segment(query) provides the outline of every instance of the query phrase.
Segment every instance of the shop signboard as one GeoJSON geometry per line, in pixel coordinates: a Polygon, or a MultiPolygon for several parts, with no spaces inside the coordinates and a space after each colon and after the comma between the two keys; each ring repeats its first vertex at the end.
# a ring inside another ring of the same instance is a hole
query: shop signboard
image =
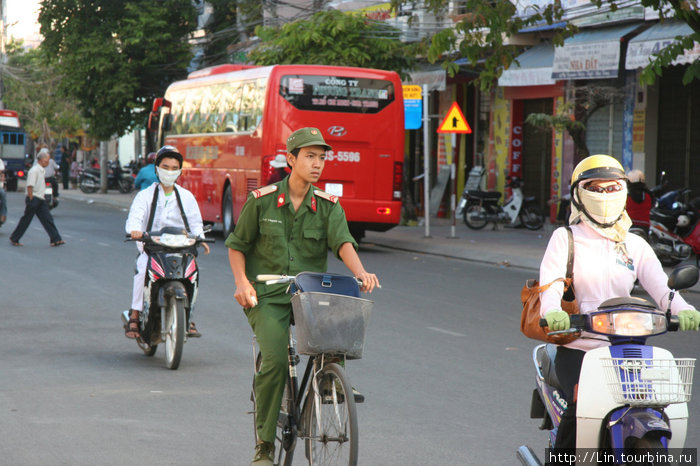
{"type": "Polygon", "coordinates": [[[620,54],[620,41],[607,41],[605,42],[583,42],[568,44],[562,47],[555,48],[553,68],[551,77],[556,80],[563,79],[567,80],[574,79],[601,79],[617,77],[620,54]]]}

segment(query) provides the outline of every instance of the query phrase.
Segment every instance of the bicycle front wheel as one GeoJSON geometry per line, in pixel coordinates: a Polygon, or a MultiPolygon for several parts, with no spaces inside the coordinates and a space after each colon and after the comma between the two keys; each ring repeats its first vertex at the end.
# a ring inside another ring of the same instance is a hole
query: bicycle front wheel
{"type": "Polygon", "coordinates": [[[310,466],[335,465],[343,465],[356,466],[358,459],[358,428],[356,406],[350,382],[343,368],[337,364],[332,363],[325,366],[316,377],[318,391],[312,394],[313,403],[307,403],[307,408],[311,410],[306,417],[308,423],[306,427],[306,451],[310,466]]]}

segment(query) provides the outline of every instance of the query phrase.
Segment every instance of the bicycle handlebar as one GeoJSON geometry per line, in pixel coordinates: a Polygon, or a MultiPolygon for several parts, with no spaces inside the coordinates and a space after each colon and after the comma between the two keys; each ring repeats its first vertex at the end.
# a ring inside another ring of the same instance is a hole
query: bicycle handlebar
{"type": "MultiPolygon", "coordinates": [[[[295,278],[295,276],[282,275],[272,274],[260,274],[256,276],[256,280],[263,282],[267,285],[275,284],[279,284],[292,282],[295,278]]],[[[361,288],[363,284],[362,280],[353,277],[356,281],[361,288]]]]}

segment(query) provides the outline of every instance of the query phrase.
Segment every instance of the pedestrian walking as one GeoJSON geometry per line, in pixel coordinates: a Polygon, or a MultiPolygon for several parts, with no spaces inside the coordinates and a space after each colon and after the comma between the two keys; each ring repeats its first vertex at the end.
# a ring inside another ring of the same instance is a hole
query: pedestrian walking
{"type": "Polygon", "coordinates": [[[32,221],[34,215],[36,215],[49,236],[51,246],[59,246],[65,244],[60,235],[56,227],[47,203],[44,198],[46,184],[44,175],[45,169],[51,159],[48,149],[42,148],[37,156],[37,160],[35,164],[29,171],[27,175],[27,180],[25,204],[26,205],[24,214],[19,221],[17,226],[10,237],[10,241],[13,246],[24,246],[19,241],[32,221]]]}
{"type": "Polygon", "coordinates": [[[64,147],[62,147],[62,155],[61,160],[59,165],[60,169],[63,187],[65,190],[69,189],[70,174],[71,158],[64,147]]]}
{"type": "Polygon", "coordinates": [[[7,209],[7,203],[6,196],[4,188],[5,175],[4,171],[5,169],[5,165],[1,158],[0,160],[0,226],[6,221],[7,209]]]}

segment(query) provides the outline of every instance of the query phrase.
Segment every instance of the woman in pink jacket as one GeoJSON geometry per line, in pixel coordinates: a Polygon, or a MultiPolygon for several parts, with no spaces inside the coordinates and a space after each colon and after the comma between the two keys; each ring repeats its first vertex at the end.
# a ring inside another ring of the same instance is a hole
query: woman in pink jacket
{"type": "MultiPolygon", "coordinates": [[[[572,173],[570,223],[574,241],[574,291],[582,314],[594,311],[605,300],[616,297],[628,297],[637,279],[661,309],[667,309],[669,291],[666,274],[650,246],[639,236],[628,233],[631,221],[625,210],[627,188],[624,170],[617,160],[607,155],[594,155],[581,160],[572,173]]],[[[581,338],[558,348],[555,362],[556,374],[563,388],[568,407],[562,416],[554,448],[575,449],[576,431],[576,388],[584,355],[587,350],[609,345],[608,339],[583,331],[581,338]]],[[[568,252],[568,233],[564,227],[553,232],[541,264],[539,281],[543,284],[565,277],[568,252]]],[[[542,293],[540,311],[551,331],[568,329],[570,325],[568,313],[562,311],[560,305],[564,284],[558,282],[542,293]]],[[[671,304],[672,313],[680,318],[680,330],[699,330],[700,314],[677,293],[671,304]]]]}

